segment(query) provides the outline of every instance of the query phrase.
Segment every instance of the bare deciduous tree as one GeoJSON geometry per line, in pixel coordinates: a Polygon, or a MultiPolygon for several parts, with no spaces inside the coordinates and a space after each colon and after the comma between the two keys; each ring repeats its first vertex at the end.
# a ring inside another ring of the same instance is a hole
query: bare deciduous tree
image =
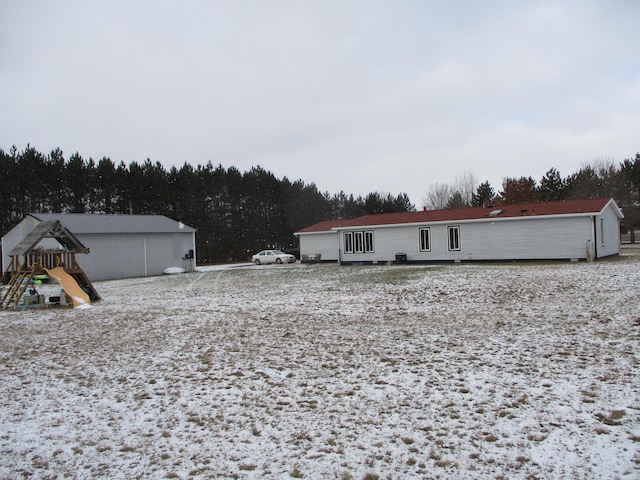
{"type": "Polygon", "coordinates": [[[425,207],[430,210],[444,209],[449,201],[454,192],[452,188],[449,184],[441,184],[436,182],[436,183],[430,185],[423,200],[425,207]]]}
{"type": "Polygon", "coordinates": [[[479,183],[477,179],[471,172],[466,171],[461,175],[455,177],[454,187],[454,191],[459,192],[462,201],[465,206],[471,206],[472,204],[473,195],[478,187],[479,183]]]}
{"type": "Polygon", "coordinates": [[[471,173],[465,171],[462,175],[456,176],[453,185],[436,183],[430,185],[423,200],[423,203],[427,209],[434,210],[448,208],[457,208],[471,206],[474,193],[478,185],[476,177],[471,173]]]}

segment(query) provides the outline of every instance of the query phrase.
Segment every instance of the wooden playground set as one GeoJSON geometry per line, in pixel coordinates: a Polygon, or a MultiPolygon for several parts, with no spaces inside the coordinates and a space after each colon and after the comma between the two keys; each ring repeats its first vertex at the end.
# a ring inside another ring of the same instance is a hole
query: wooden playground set
{"type": "Polygon", "coordinates": [[[9,252],[10,262],[3,276],[3,286],[0,296],[0,309],[16,309],[62,307],[80,307],[98,301],[100,297],[89,279],[76,260],[76,253],[88,254],[89,250],[66,228],[58,220],[41,222],[17,245],[9,252]],[[45,285],[50,285],[54,281],[60,285],[59,294],[47,296],[42,294],[45,285]]]}

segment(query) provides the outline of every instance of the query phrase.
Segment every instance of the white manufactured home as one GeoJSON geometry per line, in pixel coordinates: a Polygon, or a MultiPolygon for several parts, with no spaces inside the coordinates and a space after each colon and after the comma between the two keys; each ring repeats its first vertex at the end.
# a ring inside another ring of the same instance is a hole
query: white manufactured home
{"type": "Polygon", "coordinates": [[[34,213],[28,215],[2,238],[3,271],[6,271],[10,261],[9,254],[17,244],[39,224],[46,221],[58,221],[78,238],[89,250],[89,254],[79,259],[83,270],[93,281],[159,275],[168,267],[179,267],[187,271],[193,271],[195,267],[195,229],[162,215],[115,215],[93,214],[44,214],[34,213]]]}
{"type": "Polygon", "coordinates": [[[367,215],[352,220],[327,221],[312,225],[295,233],[299,239],[301,258],[319,258],[323,261],[344,263],[427,262],[497,261],[520,260],[589,260],[620,254],[620,221],[624,216],[612,198],[601,198],[537,203],[502,205],[497,206],[367,215]]]}

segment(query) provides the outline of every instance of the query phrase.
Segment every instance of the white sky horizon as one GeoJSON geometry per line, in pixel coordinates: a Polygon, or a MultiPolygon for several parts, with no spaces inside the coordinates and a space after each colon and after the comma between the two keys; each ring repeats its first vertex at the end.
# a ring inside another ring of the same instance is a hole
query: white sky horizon
{"type": "Polygon", "coordinates": [[[599,1],[468,2],[292,1],[259,2],[189,1],[83,2],[79,0],[10,0],[0,3],[0,149],[23,148],[29,144],[44,154],[59,147],[67,158],[77,151],[84,159],[109,157],[115,163],[158,161],[165,167],[211,163],[246,171],[257,165],[279,177],[311,183],[330,194],[407,193],[418,210],[430,185],[454,182],[456,177],[468,173],[499,191],[504,177],[541,177],[553,166],[565,177],[596,161],[621,162],[639,152],[640,112],[640,3],[629,0],[599,1]]]}

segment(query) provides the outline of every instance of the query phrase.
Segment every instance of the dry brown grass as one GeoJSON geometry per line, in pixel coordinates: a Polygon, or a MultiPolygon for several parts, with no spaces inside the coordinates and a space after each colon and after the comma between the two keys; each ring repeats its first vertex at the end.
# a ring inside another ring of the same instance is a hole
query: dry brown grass
{"type": "Polygon", "coordinates": [[[327,266],[266,268],[97,283],[106,301],[87,311],[0,312],[0,449],[0,478],[14,478],[19,471],[35,477],[64,477],[81,471],[92,477],[108,477],[116,470],[157,477],[192,474],[216,478],[388,478],[500,478],[591,478],[637,471],[640,419],[634,406],[640,398],[636,291],[640,288],[638,262],[629,265],[623,261],[588,264],[464,265],[437,267],[339,267],[327,266]],[[576,447],[569,456],[562,438],[571,438],[576,447]]]}

